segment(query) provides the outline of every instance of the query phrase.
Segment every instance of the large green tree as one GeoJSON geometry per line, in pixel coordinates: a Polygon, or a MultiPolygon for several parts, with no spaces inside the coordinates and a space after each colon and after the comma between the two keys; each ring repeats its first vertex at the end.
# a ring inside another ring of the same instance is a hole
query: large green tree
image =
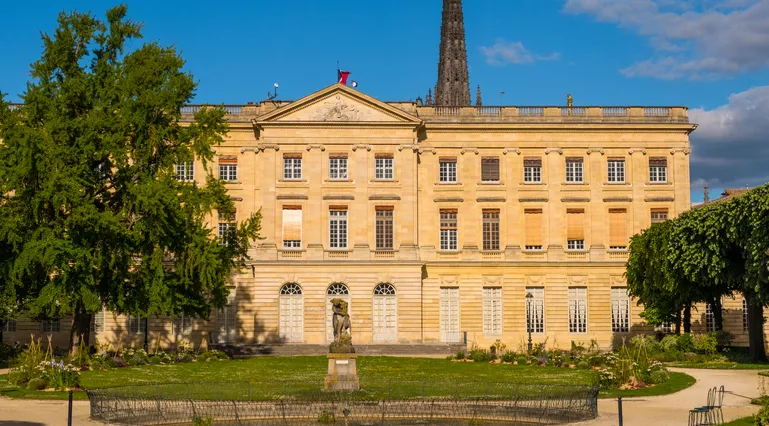
{"type": "Polygon", "coordinates": [[[149,42],[126,54],[126,45],[141,37],[141,25],[126,18],[127,8],[121,5],[109,10],[104,21],[87,13],[60,13],[54,35],[43,35],[43,56],[31,66],[31,79],[23,95],[24,107],[12,109],[0,95],[0,244],[3,254],[0,275],[2,294],[23,303],[31,317],[73,315],[72,345],[89,335],[92,314],[104,307],[117,312],[148,316],[185,314],[208,318],[212,309],[225,304],[232,271],[246,261],[249,243],[258,237],[260,214],[243,218],[222,244],[209,226],[215,212],[230,216],[235,208],[222,183],[208,172],[216,145],[221,144],[228,129],[222,108],[203,108],[190,123],[182,123],[180,109],[194,97],[196,84],[175,49],[149,42]],[[179,182],[174,175],[174,163],[202,159],[207,176],[206,185],[179,182]]]}

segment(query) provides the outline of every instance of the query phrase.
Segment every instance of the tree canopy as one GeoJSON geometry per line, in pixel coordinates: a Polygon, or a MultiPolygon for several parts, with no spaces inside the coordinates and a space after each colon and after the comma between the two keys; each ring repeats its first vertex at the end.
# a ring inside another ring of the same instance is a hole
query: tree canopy
{"type": "Polygon", "coordinates": [[[23,95],[24,107],[12,109],[0,93],[0,272],[1,297],[14,299],[31,316],[74,315],[73,340],[79,335],[88,336],[91,314],[105,307],[116,312],[147,315],[183,313],[207,318],[213,308],[225,305],[232,270],[244,264],[251,241],[258,238],[260,213],[241,219],[222,245],[209,226],[213,214],[232,215],[235,208],[224,186],[209,170],[216,146],[222,143],[228,129],[222,108],[202,108],[191,122],[181,122],[181,108],[195,96],[196,83],[190,73],[184,71],[185,62],[174,49],[149,42],[129,53],[123,52],[128,42],[141,37],[141,25],[127,18],[127,6],[118,6],[107,11],[105,22],[88,13],[60,13],[54,35],[43,34],[43,56],[32,65],[31,78],[23,95]],[[202,161],[206,175],[206,185],[177,181],[174,164],[195,159],[202,161]]]}
{"type": "MultiPolygon", "coordinates": [[[[653,225],[631,239],[629,259],[626,272],[629,290],[645,307],[645,317],[652,323],[667,321],[697,302],[714,303],[720,308],[720,297],[741,291],[748,302],[750,351],[755,359],[765,359],[763,337],[763,308],[769,301],[769,183],[727,201],[714,203],[692,209],[671,220],[653,225]]],[[[721,309],[715,309],[715,313],[718,317],[721,309]]]]}

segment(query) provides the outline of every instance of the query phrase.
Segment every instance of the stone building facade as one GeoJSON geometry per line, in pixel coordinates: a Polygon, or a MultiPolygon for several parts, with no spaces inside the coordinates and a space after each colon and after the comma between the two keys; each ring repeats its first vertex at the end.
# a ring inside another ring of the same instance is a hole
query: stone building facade
{"type": "MultiPolygon", "coordinates": [[[[605,348],[628,334],[654,331],[640,320],[641,308],[627,297],[623,275],[629,237],[658,220],[674,217],[689,208],[689,135],[696,127],[688,122],[686,107],[562,107],[558,106],[450,107],[404,102],[382,102],[352,88],[337,83],[295,102],[273,102],[227,107],[230,130],[225,143],[217,148],[217,161],[205,171],[201,162],[177,166],[179,178],[204,183],[207,172],[224,179],[237,208],[236,220],[261,210],[263,239],[255,243],[248,268],[234,273],[230,306],[213,314],[210,321],[150,317],[148,341],[169,345],[180,339],[198,343],[202,337],[219,343],[322,347],[330,340],[330,298],[345,297],[350,303],[353,341],[359,345],[384,345],[394,349],[404,345],[490,345],[498,339],[515,349],[526,341],[529,327],[534,341],[560,347],[593,341],[605,348]]],[[[142,343],[145,319],[119,317],[106,312],[96,317],[96,337],[102,342],[142,343]]],[[[14,332],[5,332],[6,342],[39,330],[50,332],[57,328],[19,321],[14,332]]],[[[212,218],[213,229],[226,230],[233,218],[212,218]]],[[[187,120],[198,106],[185,107],[187,120]]],[[[66,323],[59,334],[66,340],[66,323]]]]}

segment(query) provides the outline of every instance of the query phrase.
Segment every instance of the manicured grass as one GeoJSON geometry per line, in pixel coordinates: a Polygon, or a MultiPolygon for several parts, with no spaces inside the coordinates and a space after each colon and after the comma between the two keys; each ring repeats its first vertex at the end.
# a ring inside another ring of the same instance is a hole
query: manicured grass
{"type": "MultiPolygon", "coordinates": [[[[133,394],[162,394],[169,397],[187,395],[202,398],[249,399],[270,399],[287,396],[322,397],[320,392],[327,369],[327,358],[323,356],[309,357],[256,357],[247,359],[130,367],[109,370],[82,372],[81,385],[85,389],[115,388],[110,392],[129,392],[133,394]]],[[[595,385],[598,374],[592,370],[466,362],[454,362],[442,359],[364,356],[357,359],[357,369],[362,387],[361,398],[439,396],[457,395],[467,397],[517,394],[521,396],[549,393],[572,392],[572,388],[548,385],[595,385]]],[[[601,397],[661,395],[678,391],[692,385],[695,379],[681,373],[671,373],[670,382],[645,389],[601,392],[601,397]]],[[[0,395],[18,398],[67,399],[67,392],[50,392],[30,391],[14,388],[0,375],[0,395]]],[[[75,392],[76,399],[86,399],[84,392],[75,392]]]]}
{"type": "Polygon", "coordinates": [[[754,419],[753,415],[748,417],[741,418],[730,422],[724,423],[723,422],[722,426],[753,426],[754,424],[754,419]]]}
{"type": "Polygon", "coordinates": [[[675,372],[670,372],[670,378],[667,382],[657,385],[645,388],[630,390],[631,389],[623,390],[618,389],[608,390],[602,390],[599,395],[600,398],[633,397],[665,395],[681,391],[695,384],[696,380],[693,377],[683,373],[675,372]]]}
{"type": "Polygon", "coordinates": [[[765,363],[751,363],[729,362],[688,362],[682,361],[680,362],[674,362],[666,363],[667,366],[677,368],[706,369],[723,369],[746,370],[764,370],[769,369],[769,364],[765,363]]]}

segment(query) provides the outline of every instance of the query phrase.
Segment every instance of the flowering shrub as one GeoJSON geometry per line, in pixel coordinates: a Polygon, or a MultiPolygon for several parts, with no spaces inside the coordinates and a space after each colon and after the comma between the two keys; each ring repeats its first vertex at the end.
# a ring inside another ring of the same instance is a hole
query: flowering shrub
{"type": "Polygon", "coordinates": [[[75,366],[55,357],[49,341],[49,347],[47,351],[42,351],[40,341],[32,339],[29,346],[18,357],[17,364],[11,371],[9,375],[10,382],[16,385],[38,390],[47,388],[60,389],[77,387],[79,382],[80,369],[75,366]]]}

